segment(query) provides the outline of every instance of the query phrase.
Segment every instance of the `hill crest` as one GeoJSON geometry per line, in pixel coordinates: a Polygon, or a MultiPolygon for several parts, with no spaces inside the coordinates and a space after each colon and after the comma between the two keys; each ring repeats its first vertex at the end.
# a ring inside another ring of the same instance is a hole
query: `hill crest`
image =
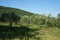
{"type": "Polygon", "coordinates": [[[26,11],[21,9],[9,7],[4,6],[0,6],[0,13],[9,13],[13,12],[17,14],[18,15],[33,15],[34,13],[26,11]]]}

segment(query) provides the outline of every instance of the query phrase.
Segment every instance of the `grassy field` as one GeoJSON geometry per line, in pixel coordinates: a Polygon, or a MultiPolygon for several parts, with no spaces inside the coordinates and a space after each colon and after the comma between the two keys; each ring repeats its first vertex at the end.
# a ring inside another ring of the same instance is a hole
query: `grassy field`
{"type": "MultiPolygon", "coordinates": [[[[50,28],[52,27],[44,27],[36,25],[25,25],[27,24],[23,25],[31,29],[40,29],[36,32],[40,32],[35,36],[41,39],[38,39],[30,38],[30,40],[60,40],[60,28],[54,27],[50,28]]],[[[20,40],[17,38],[13,39],[11,40],[20,40]]],[[[19,31],[19,28],[17,26],[18,30],[16,31],[19,31]]],[[[5,25],[7,26],[6,23],[5,25]]],[[[15,30],[14,28],[13,30],[15,30]]],[[[2,25],[3,25],[3,24],[2,23],[2,25]]],[[[9,24],[8,23],[8,25],[9,25],[9,24]]],[[[0,26],[0,28],[1,28],[1,27],[0,26]]],[[[4,28],[5,30],[5,27],[4,28]]],[[[15,28],[16,28],[16,27],[15,26],[15,28]]],[[[15,33],[16,33],[16,32],[15,31],[15,33]]]]}
{"type": "MultiPolygon", "coordinates": [[[[41,38],[41,40],[60,40],[60,29],[56,27],[51,28],[49,27],[40,27],[40,29],[39,31],[38,29],[39,35],[37,36],[41,38]]],[[[31,26],[31,28],[37,28],[39,29],[39,28],[37,25],[32,26],[34,27],[31,26]]]]}

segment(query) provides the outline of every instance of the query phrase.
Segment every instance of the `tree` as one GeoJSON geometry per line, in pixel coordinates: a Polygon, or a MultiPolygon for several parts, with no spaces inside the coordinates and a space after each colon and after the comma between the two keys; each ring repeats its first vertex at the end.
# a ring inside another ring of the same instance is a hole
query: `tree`
{"type": "Polygon", "coordinates": [[[60,27],[60,12],[57,16],[57,26],[60,27]]]}
{"type": "Polygon", "coordinates": [[[56,16],[58,16],[58,21],[60,21],[60,13],[56,16]]]}
{"type": "Polygon", "coordinates": [[[53,23],[52,24],[52,19],[51,14],[48,14],[48,23],[47,21],[48,26],[52,27],[53,23]]]}
{"type": "Polygon", "coordinates": [[[20,19],[20,17],[13,12],[11,13],[2,13],[1,16],[1,20],[5,22],[9,22],[9,23],[12,28],[12,24],[15,22],[16,24],[20,19]]]}

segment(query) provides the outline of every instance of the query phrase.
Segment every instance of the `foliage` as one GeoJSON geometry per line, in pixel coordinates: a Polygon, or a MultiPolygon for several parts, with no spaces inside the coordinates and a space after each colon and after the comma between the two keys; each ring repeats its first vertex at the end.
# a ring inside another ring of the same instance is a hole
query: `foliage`
{"type": "Polygon", "coordinates": [[[14,13],[6,14],[8,13],[2,13],[0,16],[0,21],[3,22],[9,22],[9,23],[11,27],[14,22],[17,23],[20,19],[20,17],[14,13]]]}

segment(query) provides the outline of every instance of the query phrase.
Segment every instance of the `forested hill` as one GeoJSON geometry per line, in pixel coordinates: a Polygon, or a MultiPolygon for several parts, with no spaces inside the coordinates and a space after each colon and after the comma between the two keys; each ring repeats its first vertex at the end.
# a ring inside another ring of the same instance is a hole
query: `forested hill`
{"type": "Polygon", "coordinates": [[[2,6],[0,6],[0,13],[9,13],[13,12],[17,14],[18,15],[32,15],[35,14],[30,12],[20,9],[14,8],[2,6]]]}

